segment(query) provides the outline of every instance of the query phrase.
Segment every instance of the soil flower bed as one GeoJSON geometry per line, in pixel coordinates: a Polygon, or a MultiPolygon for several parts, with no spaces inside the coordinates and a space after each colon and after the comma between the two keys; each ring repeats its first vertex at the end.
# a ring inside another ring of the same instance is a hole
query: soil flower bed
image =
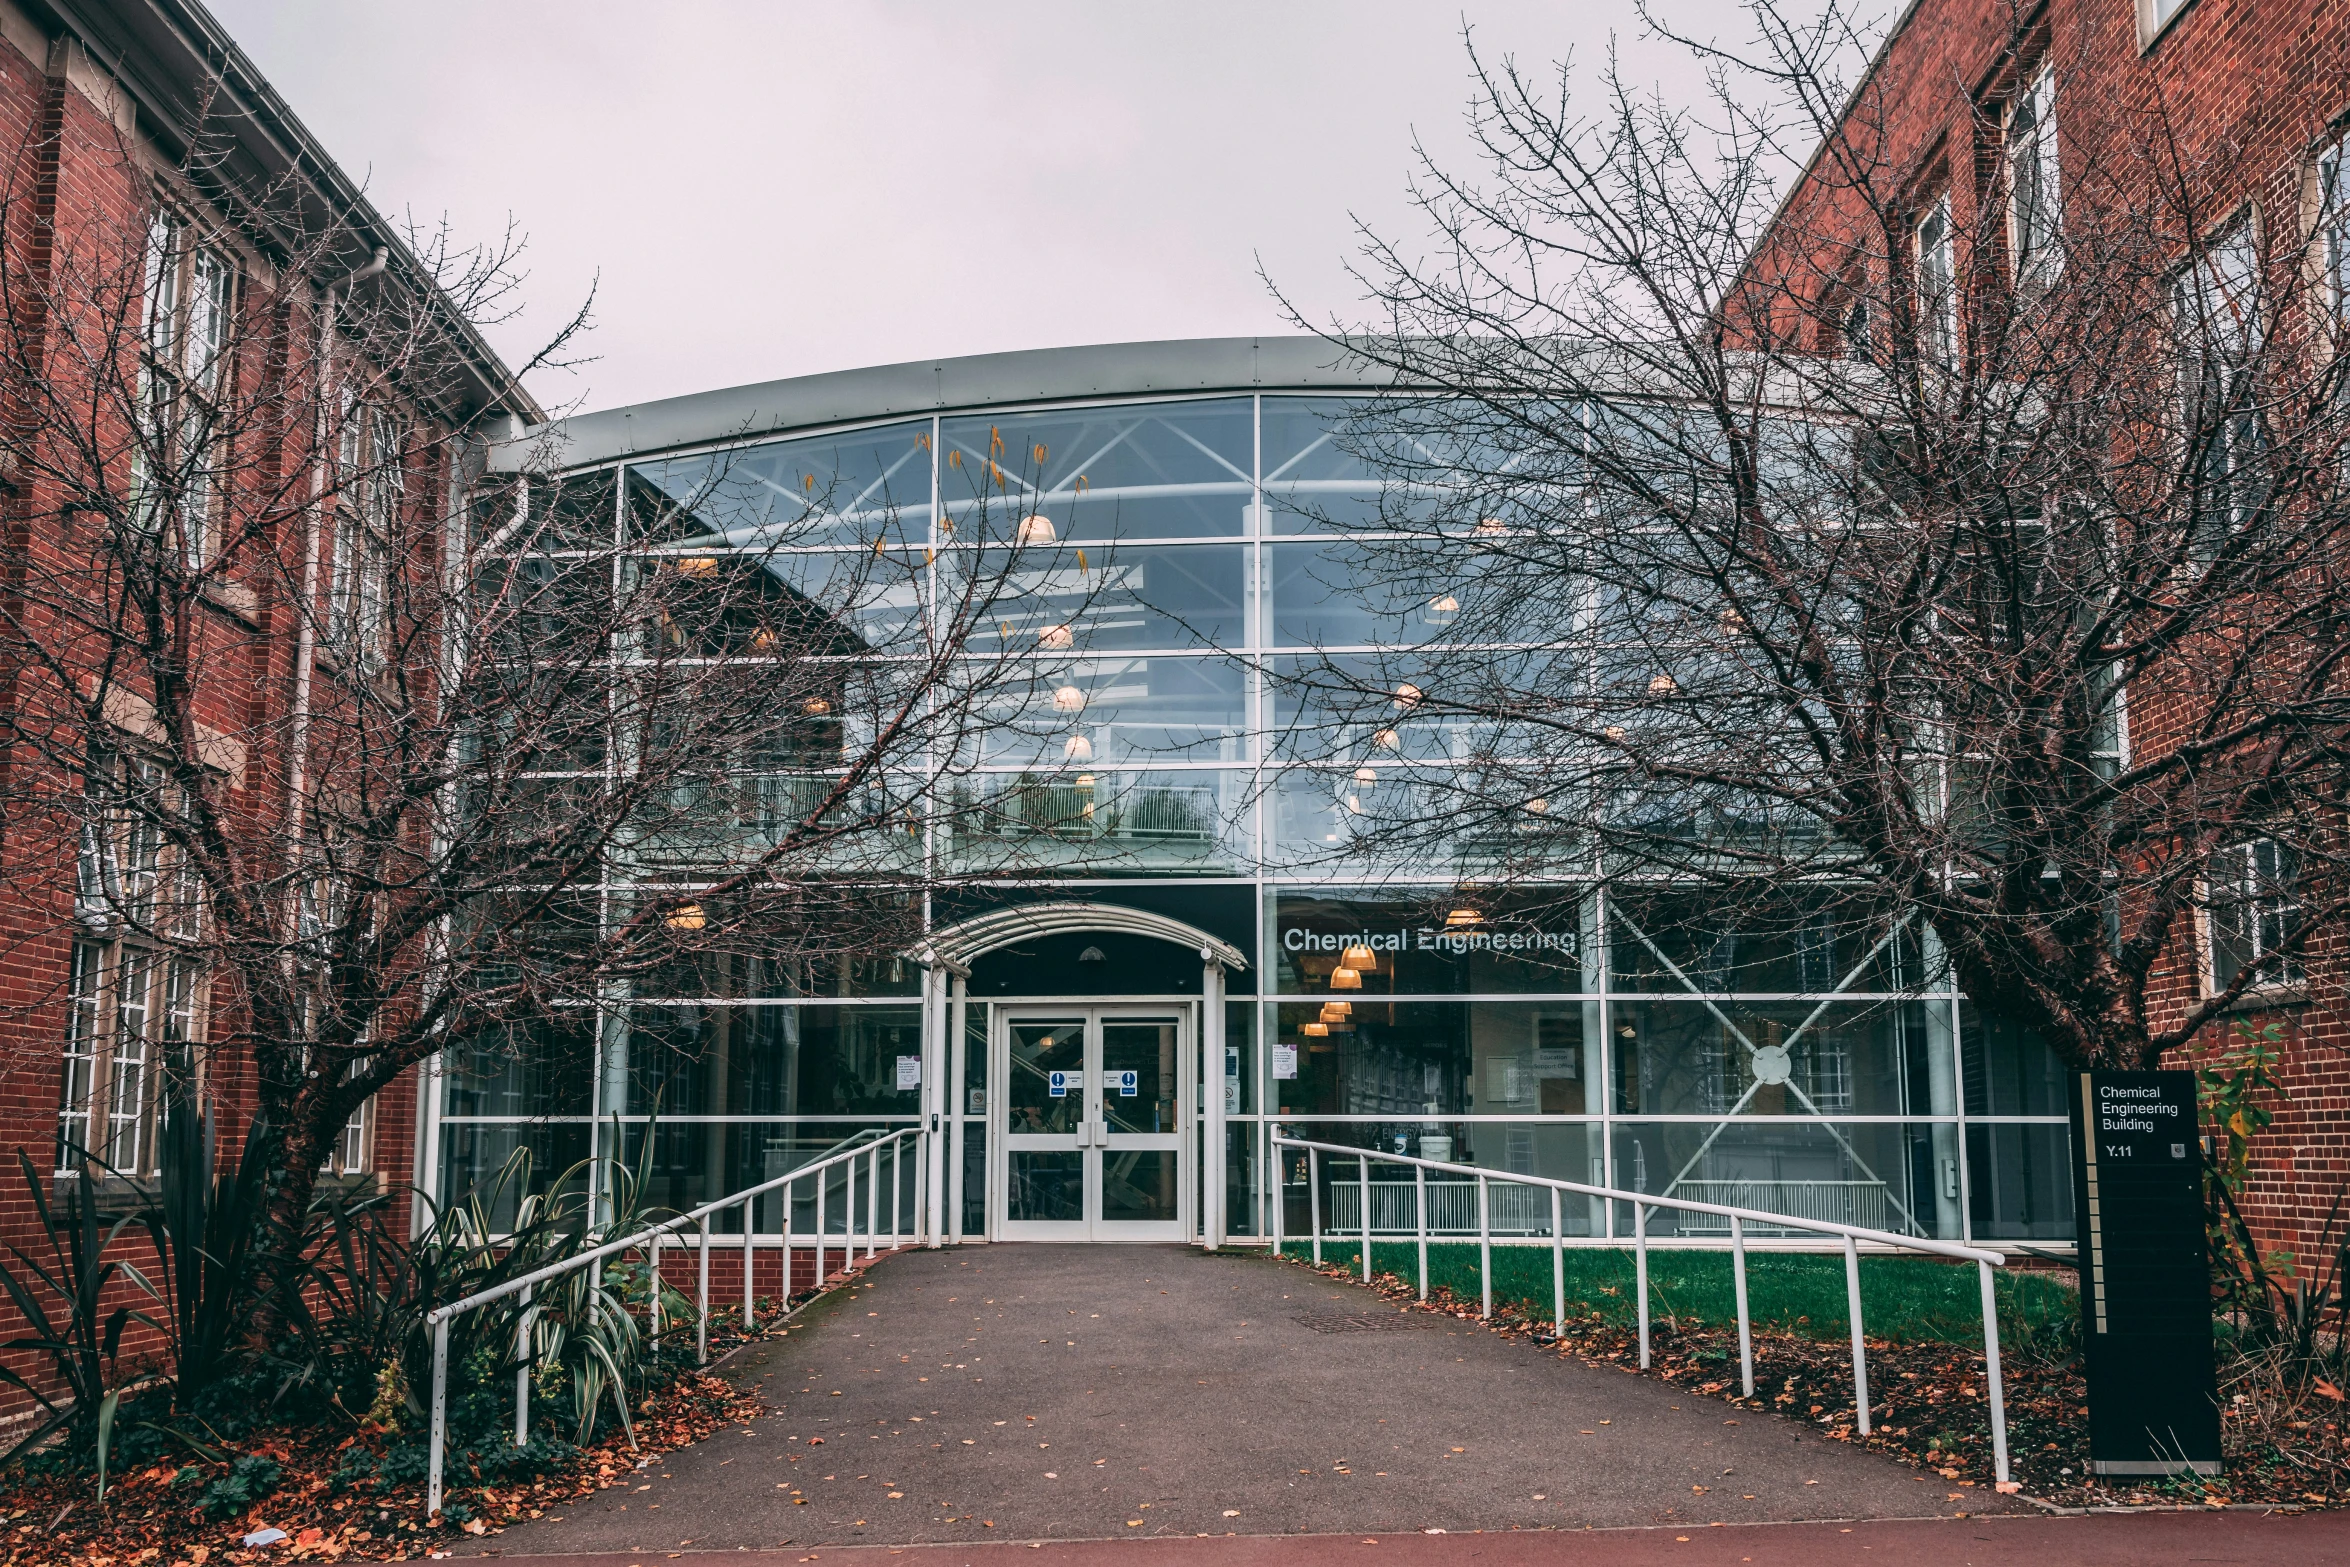
{"type": "MultiPolygon", "coordinates": [[[[453,1444],[446,1471],[442,1517],[426,1516],[421,1432],[284,1429],[255,1437],[227,1462],[164,1463],[119,1477],[99,1503],[86,1475],[11,1474],[0,1494],[0,1567],[188,1567],[285,1561],[402,1560],[425,1556],[459,1532],[478,1535],[539,1517],[631,1479],[654,1458],[757,1417],[764,1409],[757,1396],[707,1372],[687,1371],[642,1398],[632,1412],[635,1442],[609,1425],[586,1447],[564,1449],[536,1473],[509,1479],[485,1474],[466,1444],[453,1444]],[[247,1548],[242,1541],[274,1529],[284,1538],[247,1548]],[[239,1505],[239,1482],[257,1493],[248,1505],[239,1505]]],[[[749,1341],[788,1331],[780,1324],[745,1337],[732,1312],[712,1314],[711,1360],[749,1341]]],[[[538,1430],[558,1434],[559,1410],[541,1410],[538,1430]]]]}
{"type": "MultiPolygon", "coordinates": [[[[2036,1502],[2068,1508],[2262,1506],[2293,1510],[2350,1503],[2350,1413],[2341,1391],[2321,1379],[2299,1387],[2264,1359],[2234,1354],[2221,1346],[2224,1474],[2110,1485],[2096,1481],[2089,1468],[2086,1392],[2077,1360],[2005,1350],[2002,1365],[2011,1473],[2017,1489],[2036,1502]]],[[[1953,1504],[1996,1487],[1981,1349],[1944,1341],[1866,1338],[1873,1432],[1864,1438],[1857,1431],[1849,1341],[1758,1325],[1753,1328],[1756,1397],[1741,1398],[1736,1324],[1662,1315],[1652,1318],[1650,1375],[1704,1397],[1815,1426],[1824,1437],[1884,1453],[1942,1479],[1953,1504]]],[[[1560,1325],[1516,1303],[1497,1300],[1490,1327],[1590,1364],[1639,1374],[1637,1329],[1605,1312],[1573,1313],[1560,1325]]],[[[1380,1271],[1368,1287],[1389,1301],[1474,1321],[1479,1302],[1438,1284],[1423,1306],[1412,1281],[1380,1271]]],[[[1363,1287],[1359,1272],[1328,1263],[1315,1271],[1363,1287]]]]}

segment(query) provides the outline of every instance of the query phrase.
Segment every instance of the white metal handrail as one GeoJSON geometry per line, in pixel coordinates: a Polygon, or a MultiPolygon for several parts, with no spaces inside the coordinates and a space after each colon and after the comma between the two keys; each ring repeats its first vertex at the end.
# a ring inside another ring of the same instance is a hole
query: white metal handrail
{"type": "Polygon", "coordinates": [[[707,1364],[712,1216],[739,1205],[743,1215],[743,1324],[746,1331],[754,1327],[755,1204],[763,1195],[782,1190],[783,1310],[789,1315],[791,1272],[798,1244],[792,1229],[793,1185],[815,1179],[817,1211],[813,1240],[818,1284],[825,1278],[828,1173],[836,1167],[843,1169],[842,1266],[848,1266],[856,1249],[857,1162],[866,1163],[864,1243],[868,1260],[880,1251],[879,1196],[882,1152],[889,1151],[892,1194],[888,1250],[924,1242],[927,1213],[917,1194],[926,1191],[928,1145],[921,1127],[907,1127],[833,1154],[427,1313],[425,1320],[434,1335],[428,1471],[428,1515],[441,1511],[446,1440],[449,1322],[464,1313],[519,1293],[526,1304],[518,1325],[514,1445],[527,1443],[529,1426],[530,1335],[535,1312],[527,1303],[535,1286],[586,1268],[598,1268],[606,1258],[636,1249],[647,1253],[652,1333],[660,1332],[660,1257],[667,1236],[688,1225],[697,1225],[697,1358],[707,1364]],[[916,1193],[911,1232],[899,1230],[899,1213],[907,1190],[916,1193]],[[910,1189],[905,1180],[906,1152],[913,1149],[914,1181],[910,1189]]]}
{"type": "Polygon", "coordinates": [[[1550,1190],[1555,1325],[1563,1325],[1565,1304],[1563,1196],[1571,1194],[1633,1205],[1640,1367],[1651,1365],[1647,1211],[1657,1207],[1727,1219],[1730,1233],[1743,1396],[1754,1397],[1753,1351],[1747,1287],[1745,1226],[1750,1222],[1843,1238],[1858,1431],[1870,1435],[1871,1423],[1859,1277],[1860,1243],[1977,1263],[1996,1478],[2004,1486],[2010,1479],[1992,1268],[2004,1265],[2005,1255],[1995,1250],[1829,1221],[1530,1175],[1499,1173],[1371,1149],[1293,1138],[1277,1125],[1271,1135],[1275,1172],[1271,1245],[1278,1256],[1285,1243],[1286,1160],[1280,1149],[1305,1151],[1313,1261],[1320,1264],[1323,1236],[1319,1174],[1322,1154],[1359,1161],[1361,1271],[1366,1283],[1372,1278],[1371,1163],[1409,1166],[1414,1176],[1419,1298],[1429,1293],[1427,1187],[1430,1170],[1457,1182],[1473,1175],[1476,1183],[1483,1317],[1492,1315],[1492,1257],[1491,1186],[1495,1182],[1550,1190]]]}

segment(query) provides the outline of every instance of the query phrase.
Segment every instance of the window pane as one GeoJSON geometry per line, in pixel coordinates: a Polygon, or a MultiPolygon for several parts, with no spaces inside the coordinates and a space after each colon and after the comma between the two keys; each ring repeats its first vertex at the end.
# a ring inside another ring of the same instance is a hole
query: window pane
{"type": "Polygon", "coordinates": [[[1962,1003],[1959,1010],[1964,1067],[1966,1113],[1971,1116],[2065,1116],[2068,1112],[2066,1096],[2067,1070],[2062,1060],[2035,1032],[1969,1003],[1962,1003]]]}
{"type": "Polygon", "coordinates": [[[888,540],[919,546],[928,540],[932,483],[929,422],[925,419],[843,434],[769,443],[701,456],[635,466],[628,469],[630,523],[639,536],[666,542],[712,541],[754,548],[888,540]]]}
{"type": "MultiPolygon", "coordinates": [[[[1249,398],[1088,409],[1010,417],[949,419],[942,427],[941,499],[960,539],[1010,541],[1029,517],[1044,517],[1056,541],[1240,536],[1252,498],[1253,418],[1249,398]]],[[[1022,536],[1022,542],[1040,542],[1039,529],[1022,536]]]]}
{"type": "Polygon", "coordinates": [[[1616,1002],[1611,1013],[1611,1069],[1618,1113],[1766,1116],[1897,1115],[1911,1113],[1908,1074],[1925,1038],[1927,1015],[1922,1003],[1702,1002],[1616,1002]]]}
{"type": "Polygon", "coordinates": [[[1284,891],[1274,897],[1273,961],[1280,992],[1372,1003],[1388,996],[1479,993],[1574,992],[1596,987],[1597,966],[1587,964],[1581,897],[1573,888],[1564,887],[1473,899],[1432,889],[1425,898],[1284,891]],[[1367,949],[1371,966],[1356,968],[1360,990],[1333,990],[1332,975],[1356,945],[1367,949]]]}
{"type": "Polygon", "coordinates": [[[1374,525],[1379,520],[1381,487],[1378,474],[1351,449],[1344,433],[1361,400],[1267,397],[1262,403],[1263,479],[1273,532],[1292,533],[1374,525]]]}
{"type": "Polygon", "coordinates": [[[1066,544],[950,556],[958,571],[979,573],[975,589],[988,597],[971,642],[975,651],[1171,649],[1242,646],[1246,640],[1244,547],[1212,545],[1157,547],[1102,543],[1090,546],[1066,544]]]}
{"type": "Polygon", "coordinates": [[[962,780],[956,788],[951,848],[958,868],[967,872],[999,869],[1072,874],[1246,874],[1250,867],[1252,806],[1248,773],[1220,770],[1084,771],[1071,766],[1049,771],[979,773],[962,780]]]}
{"type": "MultiPolygon", "coordinates": [[[[1931,1164],[1912,1155],[1931,1146],[1933,1128],[1899,1123],[1708,1126],[1633,1122],[1614,1127],[1615,1183],[1652,1194],[1944,1239],[1959,1239],[1956,1210],[1917,1185],[1914,1172],[1931,1164]]],[[[1728,1239],[1728,1218],[1653,1209],[1645,1221],[1648,1234],[1728,1239]]],[[[1618,1234],[1631,1231],[1629,1204],[1618,1206],[1618,1234]]],[[[1775,1227],[1753,1222],[1745,1226],[1748,1237],[1771,1235],[1775,1227]]],[[[1793,1223],[1777,1233],[1804,1235],[1793,1223]]]]}
{"type": "Polygon", "coordinates": [[[1200,657],[1043,660],[1007,674],[990,694],[975,762],[985,766],[1079,763],[1248,760],[1244,671],[1237,662],[1200,657]]]}
{"type": "Polygon", "coordinates": [[[921,1056],[919,1009],[893,1006],[717,1006],[641,1004],[634,1009],[627,1045],[629,1113],[640,1115],[764,1115],[917,1114],[919,1090],[898,1088],[898,1056],[921,1056]]]}

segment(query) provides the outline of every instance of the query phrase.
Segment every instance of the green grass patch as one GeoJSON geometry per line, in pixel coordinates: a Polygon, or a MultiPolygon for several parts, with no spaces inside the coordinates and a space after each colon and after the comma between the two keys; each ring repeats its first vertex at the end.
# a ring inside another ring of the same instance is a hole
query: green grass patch
{"type": "MultiPolygon", "coordinates": [[[[1906,1342],[1976,1343],[1981,1337],[1980,1287],[1975,1266],[1914,1257],[1863,1256],[1860,1266],[1864,1328],[1869,1337],[1906,1342]]],[[[1823,1339],[1848,1337],[1846,1275],[1842,1255],[1754,1251],[1747,1258],[1750,1311],[1756,1325],[1823,1339]]],[[[1733,1260],[1727,1251],[1654,1248],[1649,1255],[1651,1317],[1718,1326],[1735,1323],[1733,1260]]],[[[2003,1344],[2022,1350],[2068,1343],[2077,1330],[2079,1306],[2075,1289],[2067,1277],[2002,1271],[1994,1272],[2003,1344]]],[[[1571,1247],[1564,1252],[1566,1308],[1570,1318],[1595,1315],[1629,1324],[1637,1319],[1634,1254],[1630,1249],[1571,1247]]],[[[1515,1304],[1529,1316],[1548,1321],[1553,1308],[1552,1253],[1543,1246],[1495,1246],[1493,1287],[1496,1305],[1515,1304]]],[[[1428,1282],[1472,1303],[1480,1297],[1479,1252],[1475,1243],[1431,1242],[1428,1282]]],[[[1417,1282],[1416,1246],[1406,1240],[1373,1242],[1373,1269],[1417,1282]]],[[[1323,1241],[1324,1261],[1361,1269],[1357,1243],[1323,1241]]],[[[1310,1257],[1310,1244],[1292,1241],[1282,1248],[1288,1257],[1310,1257]]]]}

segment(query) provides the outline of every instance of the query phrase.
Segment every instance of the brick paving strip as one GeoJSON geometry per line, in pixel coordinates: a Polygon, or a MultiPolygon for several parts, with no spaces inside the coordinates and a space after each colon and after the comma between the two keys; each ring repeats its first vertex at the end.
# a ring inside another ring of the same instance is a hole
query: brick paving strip
{"type": "Polygon", "coordinates": [[[1205,1560],[1268,1561],[1222,1535],[1418,1539],[1416,1559],[1473,1529],[1497,1549],[1496,1531],[1648,1528],[2036,1512],[2025,1503],[1921,1473],[1764,1415],[1613,1369],[1586,1366],[1445,1315],[1398,1311],[1362,1289],[1258,1256],[1167,1247],[999,1245],[889,1256],[856,1283],[808,1307],[788,1335],[741,1352],[726,1372],[759,1390],[772,1414],[655,1461],[636,1477],[538,1521],[451,1545],[457,1554],[670,1561],[672,1553],[891,1544],[1194,1539],[1205,1560]]]}
{"type": "Polygon", "coordinates": [[[2350,1513],[2286,1515],[2262,1512],[2139,1513],[2071,1517],[2005,1516],[1963,1520],[1929,1519],[1556,1531],[1248,1536],[907,1545],[533,1556],[532,1567],[711,1567],[815,1562],[860,1567],[900,1561],[908,1567],[1089,1567],[1098,1562],[1133,1567],[1317,1567],[1385,1558],[1419,1567],[1756,1567],[1952,1567],[2028,1560],[2040,1567],[2136,1567],[2181,1562],[2306,1567],[2350,1564],[2350,1513]]]}

